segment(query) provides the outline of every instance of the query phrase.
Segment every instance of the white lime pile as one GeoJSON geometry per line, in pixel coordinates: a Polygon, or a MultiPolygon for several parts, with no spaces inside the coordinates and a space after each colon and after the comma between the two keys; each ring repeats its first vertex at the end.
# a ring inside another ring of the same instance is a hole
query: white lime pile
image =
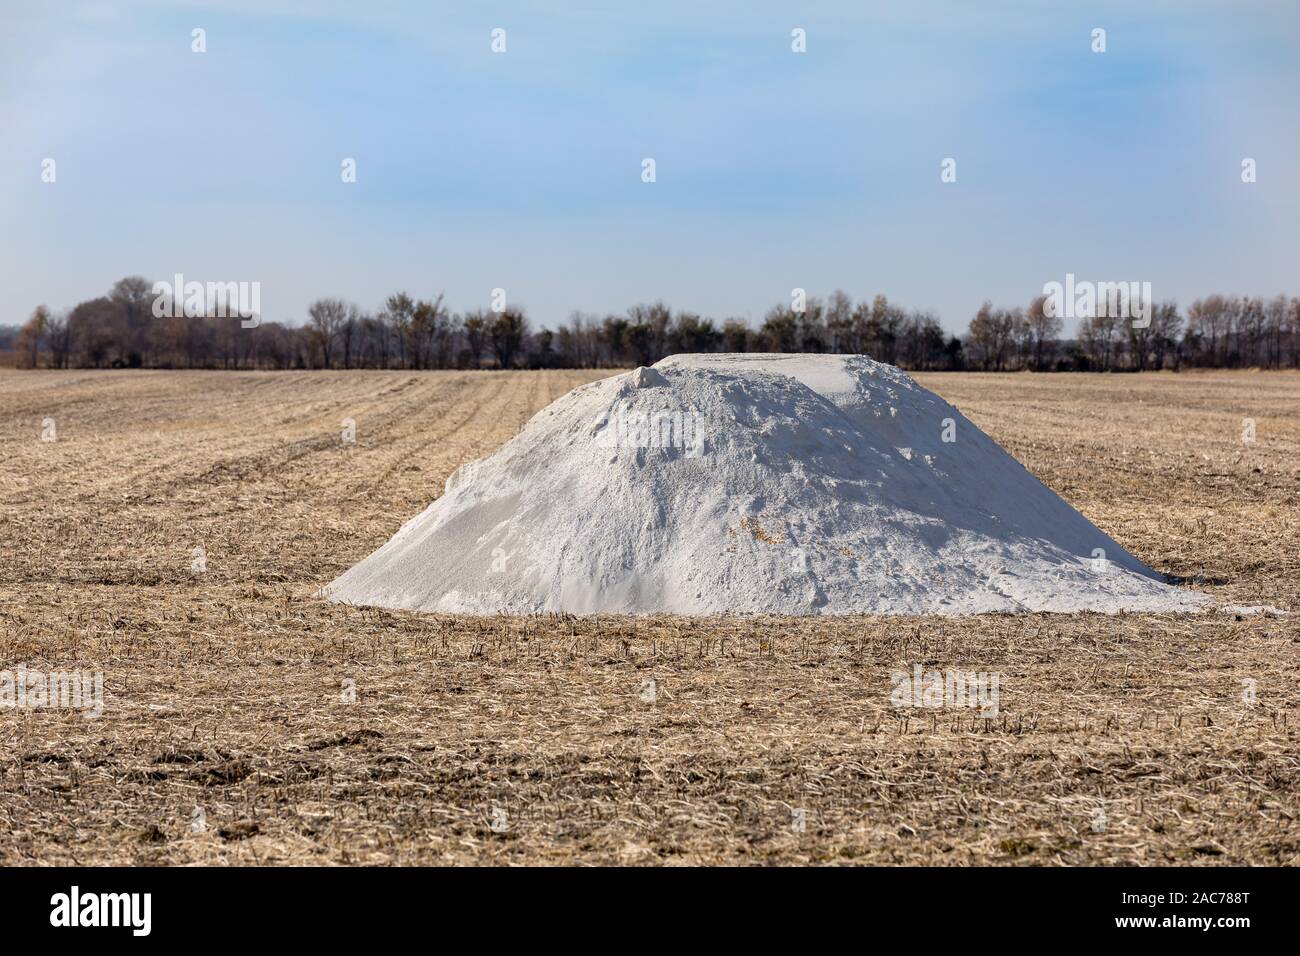
{"type": "Polygon", "coordinates": [[[1207,606],[1208,596],[1168,585],[1039,481],[948,403],[895,368],[863,356],[682,355],[575,389],[537,414],[516,437],[488,458],[463,466],[448,479],[444,495],[400,529],[390,541],[326,588],[331,599],[362,605],[445,612],[892,614],[1018,611],[1182,611],[1207,606]]]}

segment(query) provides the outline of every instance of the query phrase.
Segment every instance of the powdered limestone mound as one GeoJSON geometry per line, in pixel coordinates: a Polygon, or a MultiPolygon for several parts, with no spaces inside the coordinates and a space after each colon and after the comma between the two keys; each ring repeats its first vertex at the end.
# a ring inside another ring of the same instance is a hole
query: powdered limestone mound
{"type": "Polygon", "coordinates": [[[414,610],[476,613],[558,611],[578,613],[969,613],[999,611],[1178,611],[1203,607],[1207,596],[1170,586],[1064,502],[950,405],[896,369],[863,356],[685,355],[577,388],[534,416],[522,431],[492,456],[462,467],[449,478],[443,496],[325,590],[335,601],[414,610]]]}

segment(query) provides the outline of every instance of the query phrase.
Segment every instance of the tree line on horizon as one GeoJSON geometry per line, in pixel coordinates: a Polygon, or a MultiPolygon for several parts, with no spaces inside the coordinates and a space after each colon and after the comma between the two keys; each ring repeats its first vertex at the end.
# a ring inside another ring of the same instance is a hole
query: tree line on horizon
{"type": "Polygon", "coordinates": [[[1174,302],[1151,303],[1148,324],[1108,315],[1083,318],[1073,338],[1063,338],[1063,322],[1039,295],[1025,307],[1001,308],[983,302],[962,337],[946,333],[934,313],[903,309],[882,295],[856,302],[840,290],[824,298],[807,296],[802,311],[784,303],[771,308],[757,327],[740,318],[715,319],[655,302],[635,305],[618,315],[575,313],[555,329],[534,329],[523,307],[453,313],[440,296],[428,301],[397,292],[372,312],[338,297],[313,301],[302,326],[266,321],[245,328],[239,317],[154,316],[152,282],[128,276],[106,294],[58,314],[40,305],[21,326],[0,326],[0,349],[11,350],[17,367],[79,368],[342,369],[612,368],[650,364],[677,352],[789,352],[862,354],[913,371],[959,370],[1112,371],[1184,368],[1300,368],[1300,298],[1213,295],[1193,301],[1184,314],[1174,302]]]}

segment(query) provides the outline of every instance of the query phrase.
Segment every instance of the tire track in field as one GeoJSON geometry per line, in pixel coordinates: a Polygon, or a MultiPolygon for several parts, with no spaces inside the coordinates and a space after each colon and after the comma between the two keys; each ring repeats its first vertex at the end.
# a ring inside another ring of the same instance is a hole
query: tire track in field
{"type": "MultiPolygon", "coordinates": [[[[289,467],[297,464],[310,455],[341,448],[340,432],[332,428],[304,438],[280,442],[268,448],[249,454],[234,449],[227,459],[217,462],[198,475],[179,477],[166,484],[165,489],[186,488],[204,484],[218,485],[230,480],[254,483],[288,478],[289,467]]],[[[409,380],[375,394],[365,395],[366,402],[360,402],[351,392],[332,397],[327,405],[332,411],[317,409],[302,411],[264,423],[268,428],[280,430],[295,423],[313,420],[326,414],[337,415],[346,408],[348,418],[373,413],[377,407],[384,415],[401,417],[430,400],[417,387],[422,384],[416,380],[409,380]],[[416,386],[416,393],[406,395],[403,401],[393,407],[384,405],[383,400],[408,392],[416,386]]],[[[453,390],[457,383],[450,378],[432,382],[434,400],[453,390]]]]}
{"type": "MultiPolygon", "coordinates": [[[[508,400],[514,390],[510,379],[502,376],[489,383],[494,386],[486,397],[475,397],[466,412],[450,424],[423,438],[413,449],[399,449],[396,453],[398,457],[378,477],[371,479],[366,484],[351,487],[348,492],[353,496],[359,493],[358,489],[363,487],[366,492],[372,492],[387,484],[396,472],[402,460],[419,454],[435,444],[460,434],[468,424],[479,418],[485,407],[502,397],[508,400]]],[[[454,465],[442,477],[431,501],[441,496],[441,484],[456,466],[454,465]]]]}
{"type": "Polygon", "coordinates": [[[467,452],[458,456],[446,472],[447,476],[462,464],[480,459],[495,452],[519,432],[533,416],[549,405],[555,398],[588,381],[582,372],[568,374],[543,371],[513,373],[520,376],[528,375],[531,380],[510,391],[506,413],[490,419],[494,426],[471,438],[467,452]],[[562,388],[556,392],[557,384],[562,388]]]}
{"type": "MultiPolygon", "coordinates": [[[[451,407],[466,383],[463,375],[432,373],[385,382],[377,395],[373,378],[339,383],[353,386],[331,391],[328,401],[310,401],[333,384],[301,379],[275,388],[288,398],[289,409],[278,405],[268,426],[247,425],[249,403],[238,398],[209,403],[207,394],[192,396],[194,403],[205,403],[211,415],[208,442],[173,443],[170,455],[151,463],[151,476],[172,466],[205,466],[219,450],[222,459],[193,475],[173,475],[166,481],[152,481],[124,501],[102,489],[85,497],[76,522],[64,507],[34,544],[44,566],[39,581],[59,580],[66,585],[154,586],[162,584],[212,589],[237,566],[241,580],[267,583],[327,580],[334,563],[328,556],[338,544],[338,531],[352,524],[356,512],[335,491],[341,466],[349,461],[372,470],[377,466],[353,455],[358,451],[371,458],[377,448],[344,447],[333,427],[309,438],[285,442],[275,437],[286,417],[296,422],[346,410],[382,423],[384,433],[402,428],[428,406],[451,407]],[[198,583],[188,571],[188,548],[200,541],[213,559],[213,574],[198,583]],[[92,547],[85,539],[130,542],[123,548],[92,547]],[[298,388],[308,389],[309,410],[299,408],[298,388]],[[295,550],[282,547],[288,539],[300,542],[295,550]],[[266,449],[267,438],[277,443],[266,449]]],[[[498,379],[497,392],[506,386],[498,379]]]]}

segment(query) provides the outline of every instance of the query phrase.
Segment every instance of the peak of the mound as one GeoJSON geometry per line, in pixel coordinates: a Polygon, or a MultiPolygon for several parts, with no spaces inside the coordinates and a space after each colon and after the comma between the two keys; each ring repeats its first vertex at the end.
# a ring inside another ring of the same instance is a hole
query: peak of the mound
{"type": "Polygon", "coordinates": [[[1170,587],[1046,487],[949,404],[898,369],[861,356],[710,354],[670,356],[657,364],[579,387],[542,410],[501,450],[452,474],[443,497],[327,589],[334,599],[388,607],[477,613],[548,611],[619,613],[956,613],[1029,610],[1181,610],[1203,605],[1204,596],[1170,587]]]}

